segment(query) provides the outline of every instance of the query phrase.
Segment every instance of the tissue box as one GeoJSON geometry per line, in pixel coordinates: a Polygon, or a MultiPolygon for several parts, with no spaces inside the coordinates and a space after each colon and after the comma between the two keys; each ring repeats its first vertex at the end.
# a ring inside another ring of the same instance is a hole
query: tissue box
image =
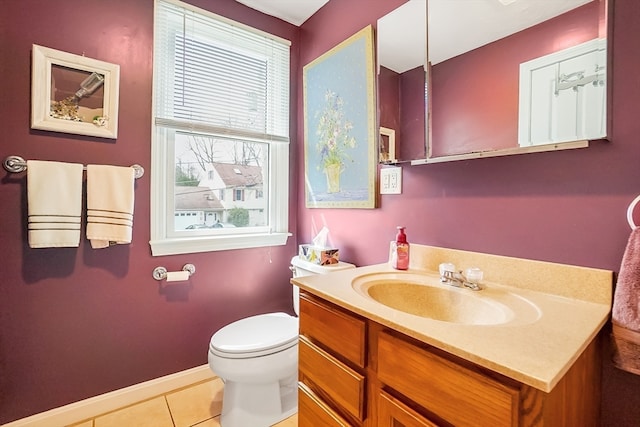
{"type": "Polygon", "coordinates": [[[322,248],[307,244],[299,245],[298,257],[314,264],[324,265],[337,264],[339,261],[339,250],[334,248],[322,248]]]}

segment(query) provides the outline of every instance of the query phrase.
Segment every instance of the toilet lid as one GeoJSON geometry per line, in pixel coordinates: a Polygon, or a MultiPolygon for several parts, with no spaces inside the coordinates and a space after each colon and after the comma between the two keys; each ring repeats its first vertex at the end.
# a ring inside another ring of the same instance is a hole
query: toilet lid
{"type": "Polygon", "coordinates": [[[270,313],[241,319],[222,328],[213,335],[210,342],[210,350],[222,356],[233,357],[244,355],[256,356],[270,354],[283,350],[296,344],[298,339],[298,319],[284,313],[270,313]]]}

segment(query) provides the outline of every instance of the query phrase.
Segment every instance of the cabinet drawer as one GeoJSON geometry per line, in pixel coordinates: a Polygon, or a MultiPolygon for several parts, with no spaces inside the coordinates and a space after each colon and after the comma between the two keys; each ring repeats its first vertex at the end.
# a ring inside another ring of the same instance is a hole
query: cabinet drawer
{"type": "Polygon", "coordinates": [[[366,326],[365,321],[345,313],[334,307],[329,306],[311,299],[305,295],[301,295],[300,302],[300,333],[310,338],[344,357],[358,367],[365,368],[365,342],[366,326]]]}
{"type": "Polygon", "coordinates": [[[400,426],[407,427],[439,427],[397,399],[382,391],[378,398],[378,418],[377,427],[396,427],[400,426]]]}
{"type": "Polygon", "coordinates": [[[329,396],[338,406],[359,420],[364,420],[365,382],[364,377],[306,339],[301,335],[299,345],[299,369],[303,379],[308,379],[324,393],[329,396]]]}
{"type": "Polygon", "coordinates": [[[299,382],[298,393],[298,427],[350,427],[349,423],[331,409],[306,386],[299,382]]]}
{"type": "Polygon", "coordinates": [[[448,360],[386,333],[380,333],[378,343],[378,378],[383,382],[448,422],[457,426],[508,426],[517,425],[519,406],[519,391],[448,360]]]}

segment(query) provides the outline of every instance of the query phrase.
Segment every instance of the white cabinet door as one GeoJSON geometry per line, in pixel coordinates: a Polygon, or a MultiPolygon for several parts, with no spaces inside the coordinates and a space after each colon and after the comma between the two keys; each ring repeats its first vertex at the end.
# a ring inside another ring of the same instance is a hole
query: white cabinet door
{"type": "Polygon", "coordinates": [[[606,136],[606,40],[597,39],[586,43],[521,64],[520,75],[519,146],[539,145],[559,142],[601,138],[606,136]]]}

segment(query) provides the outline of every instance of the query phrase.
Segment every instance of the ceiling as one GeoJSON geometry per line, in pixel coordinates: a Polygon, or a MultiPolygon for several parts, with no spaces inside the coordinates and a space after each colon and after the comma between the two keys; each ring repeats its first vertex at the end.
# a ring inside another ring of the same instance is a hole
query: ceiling
{"type": "Polygon", "coordinates": [[[303,23],[330,0],[236,0],[236,1],[261,12],[281,19],[294,25],[299,26],[303,23]]]}
{"type": "Polygon", "coordinates": [[[587,3],[593,0],[429,0],[429,57],[433,65],[445,60],[503,38],[522,30],[533,26],[587,3]]]}

